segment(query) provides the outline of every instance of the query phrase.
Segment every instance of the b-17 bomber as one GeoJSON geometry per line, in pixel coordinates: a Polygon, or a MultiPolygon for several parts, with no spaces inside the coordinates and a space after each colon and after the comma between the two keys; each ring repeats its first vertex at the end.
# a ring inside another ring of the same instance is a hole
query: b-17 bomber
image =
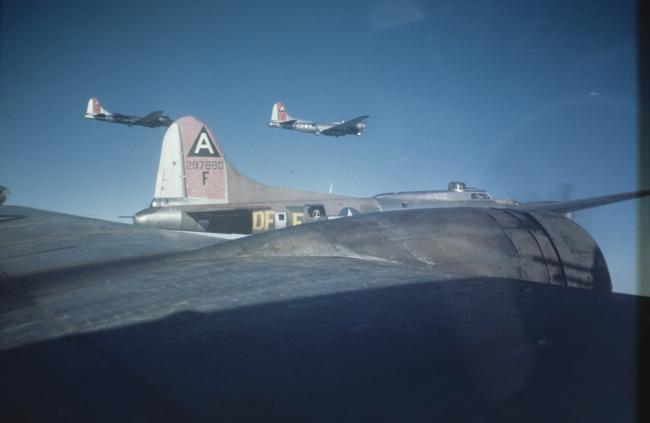
{"type": "Polygon", "coordinates": [[[103,108],[98,98],[94,97],[89,99],[86,112],[84,117],[88,119],[124,124],[131,126],[142,126],[151,128],[160,127],[168,127],[173,121],[161,111],[152,112],[143,117],[110,112],[103,108]]]}
{"type": "Polygon", "coordinates": [[[361,136],[366,126],[365,122],[370,116],[366,115],[360,116],[346,121],[328,122],[317,122],[298,119],[293,117],[288,113],[285,105],[281,102],[277,102],[273,105],[271,118],[268,125],[273,128],[279,128],[317,135],[322,135],[338,137],[348,135],[354,135],[361,136]]]}

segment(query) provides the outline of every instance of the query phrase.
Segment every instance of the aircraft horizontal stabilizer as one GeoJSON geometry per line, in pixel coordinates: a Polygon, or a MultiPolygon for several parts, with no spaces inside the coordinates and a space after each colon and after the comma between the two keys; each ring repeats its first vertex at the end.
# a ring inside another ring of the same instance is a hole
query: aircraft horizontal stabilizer
{"type": "Polygon", "coordinates": [[[629,192],[582,199],[558,202],[542,202],[525,204],[516,208],[524,210],[550,212],[564,214],[590,208],[597,207],[613,203],[632,199],[645,197],[650,195],[650,190],[641,190],[639,191],[629,192]]]}

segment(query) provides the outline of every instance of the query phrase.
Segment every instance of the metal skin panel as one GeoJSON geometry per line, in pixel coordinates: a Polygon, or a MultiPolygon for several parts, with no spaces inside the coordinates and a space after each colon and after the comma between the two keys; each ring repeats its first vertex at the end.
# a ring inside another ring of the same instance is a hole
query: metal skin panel
{"type": "MultiPolygon", "coordinates": [[[[557,252],[559,264],[562,267],[567,286],[592,288],[603,291],[611,291],[612,287],[607,265],[600,249],[591,236],[572,220],[556,214],[548,213],[529,213],[544,229],[557,252]]],[[[550,263],[553,260],[546,260],[550,263]]]]}
{"type": "Polygon", "coordinates": [[[341,219],[317,222],[240,239],[215,247],[215,257],[238,257],[251,255],[260,256],[339,256],[431,267],[434,271],[449,274],[505,278],[594,289],[600,291],[611,291],[611,281],[598,246],[581,227],[565,217],[555,216],[552,221],[542,217],[542,225],[534,216],[518,213],[510,210],[471,208],[409,210],[359,215],[341,219]]]}
{"type": "MultiPolygon", "coordinates": [[[[257,255],[283,256],[330,255],[431,266],[438,271],[454,274],[510,278],[527,281],[611,291],[611,281],[601,253],[595,242],[578,224],[560,215],[534,214],[507,209],[463,207],[456,208],[418,209],[356,215],[333,220],[291,226],[276,233],[261,234],[250,239],[241,239],[221,246],[215,253],[220,257],[248,255],[252,250],[257,255]]],[[[206,231],[219,222],[209,223],[210,212],[203,213],[204,224],[175,207],[148,209],[148,214],[139,214],[138,219],[154,219],[150,225],[161,228],[206,231]]],[[[250,233],[273,230],[274,210],[267,209],[259,212],[252,212],[247,224],[253,224],[250,233]]]]}
{"type": "MultiPolygon", "coordinates": [[[[239,243],[210,244],[215,239],[14,207],[1,207],[0,212],[0,363],[0,421],[593,421],[648,421],[639,413],[647,404],[647,385],[640,385],[638,360],[650,356],[650,302],[648,298],[601,293],[510,278],[452,274],[423,261],[427,243],[453,246],[443,230],[435,231],[436,223],[453,222],[447,212],[420,210],[358,216],[253,236],[239,243]],[[236,246],[237,254],[226,255],[227,245],[236,246]],[[288,243],[304,253],[291,255],[288,243]]],[[[511,241],[500,231],[526,229],[518,217],[495,218],[480,210],[459,210],[455,227],[467,226],[477,250],[486,235],[505,245],[511,241]]],[[[577,253],[581,251],[580,236],[562,222],[542,218],[542,227],[577,253]]],[[[457,266],[486,257],[457,256],[457,266]]]]}
{"type": "Polygon", "coordinates": [[[200,121],[193,117],[183,117],[177,121],[180,129],[183,150],[187,197],[194,198],[209,199],[212,203],[221,204],[228,202],[227,176],[226,165],[218,140],[212,131],[200,121]]]}

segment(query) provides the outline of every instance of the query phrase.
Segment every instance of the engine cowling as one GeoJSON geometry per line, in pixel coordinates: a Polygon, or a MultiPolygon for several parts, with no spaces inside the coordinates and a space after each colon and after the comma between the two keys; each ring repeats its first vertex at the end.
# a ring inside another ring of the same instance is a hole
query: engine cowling
{"type": "Polygon", "coordinates": [[[218,247],[217,254],[226,256],[239,255],[243,251],[248,255],[273,256],[346,256],[432,266],[437,272],[489,278],[504,278],[607,291],[611,291],[611,281],[605,261],[597,244],[577,223],[560,215],[524,212],[512,209],[480,208],[468,207],[408,210],[368,214],[330,221],[318,222],[238,240],[218,247]]]}
{"type": "Polygon", "coordinates": [[[134,217],[134,223],[136,224],[154,227],[160,229],[176,230],[195,231],[204,231],[197,222],[178,208],[172,206],[170,207],[152,207],[138,212],[134,217]]]}

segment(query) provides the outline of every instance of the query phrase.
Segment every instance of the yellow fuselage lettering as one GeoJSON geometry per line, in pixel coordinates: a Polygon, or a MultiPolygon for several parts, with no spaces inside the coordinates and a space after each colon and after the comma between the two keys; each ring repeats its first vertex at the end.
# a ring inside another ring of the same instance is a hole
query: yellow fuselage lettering
{"type": "Polygon", "coordinates": [[[274,229],[274,223],[275,211],[273,210],[265,210],[264,213],[265,222],[264,225],[264,230],[274,229]]]}
{"type": "MultiPolygon", "coordinates": [[[[275,229],[275,218],[276,210],[260,210],[252,212],[252,232],[268,231],[269,230],[275,229]]],[[[302,224],[303,217],[304,213],[300,212],[290,212],[291,219],[290,220],[290,226],[294,226],[302,224]]]]}
{"type": "Polygon", "coordinates": [[[264,230],[265,225],[264,224],[265,216],[263,211],[254,211],[252,214],[252,222],[253,220],[252,228],[253,232],[264,230]]]}

